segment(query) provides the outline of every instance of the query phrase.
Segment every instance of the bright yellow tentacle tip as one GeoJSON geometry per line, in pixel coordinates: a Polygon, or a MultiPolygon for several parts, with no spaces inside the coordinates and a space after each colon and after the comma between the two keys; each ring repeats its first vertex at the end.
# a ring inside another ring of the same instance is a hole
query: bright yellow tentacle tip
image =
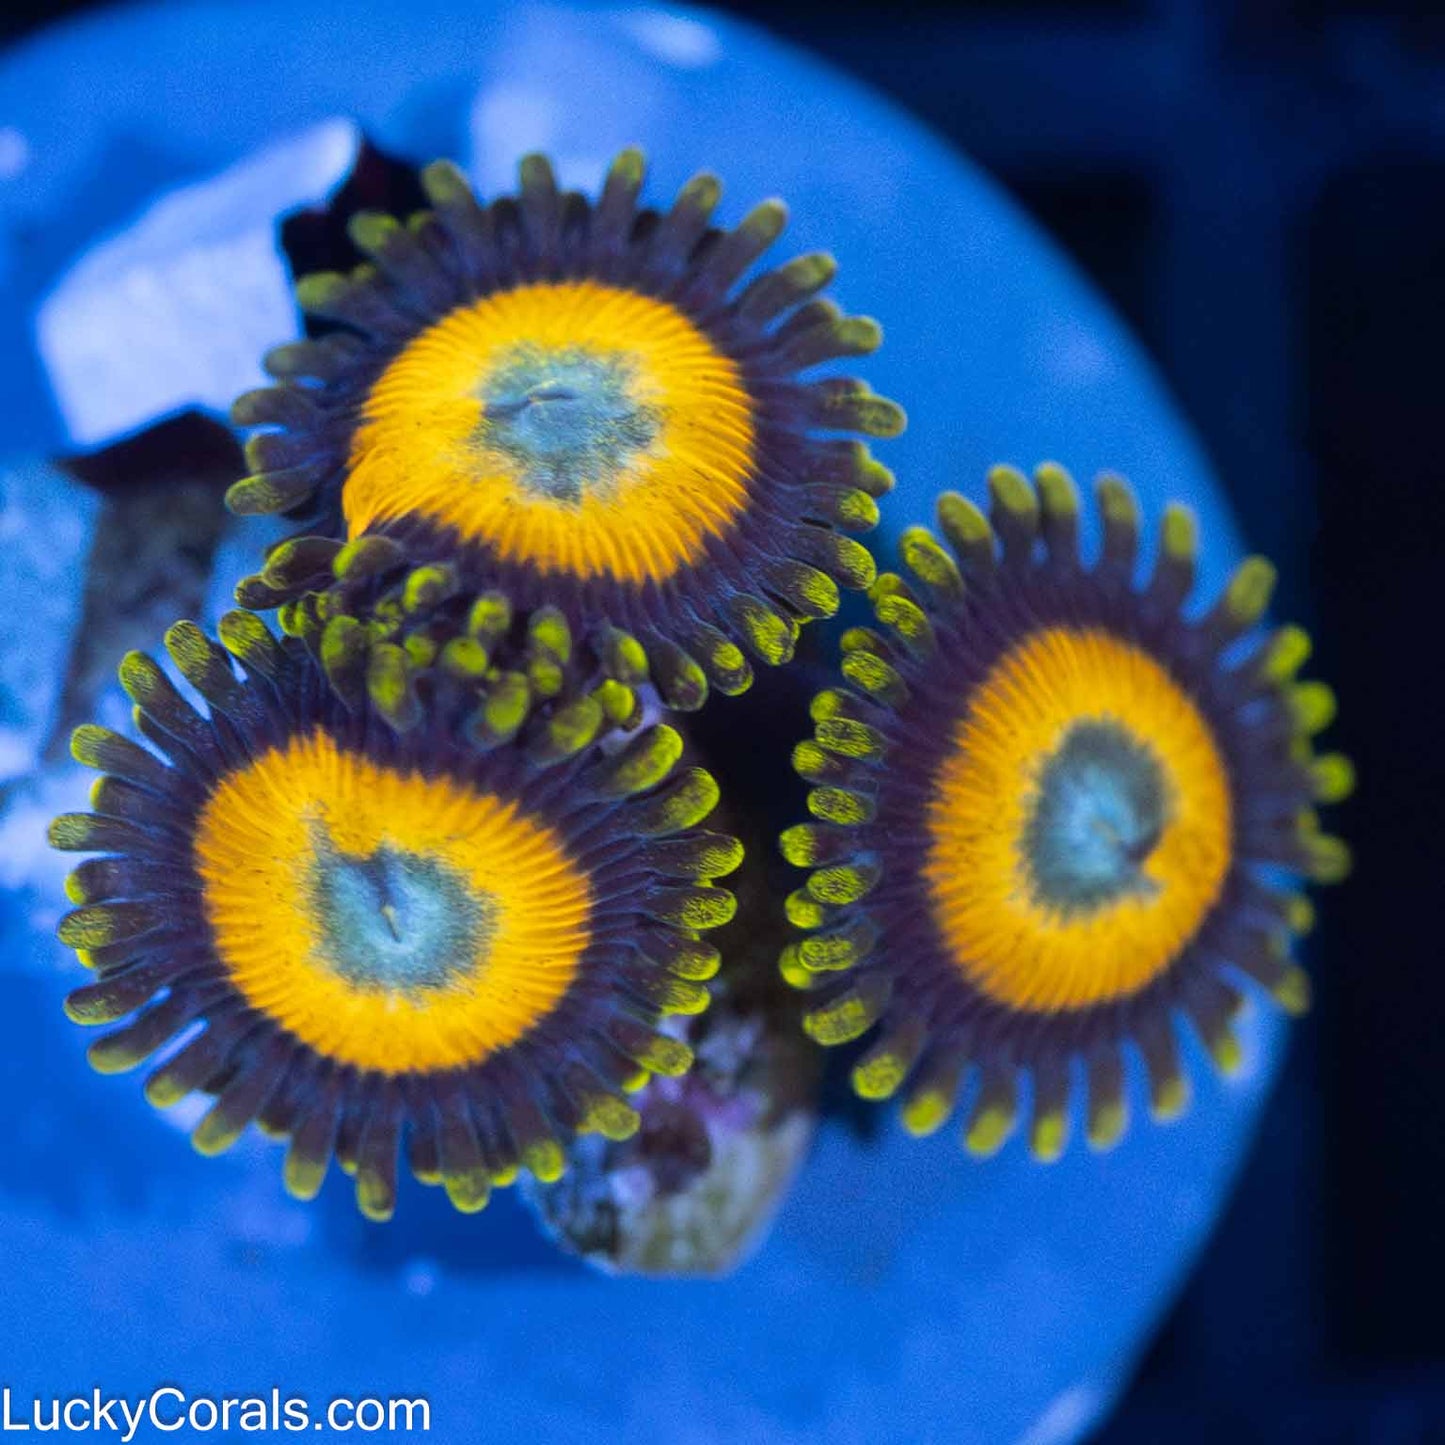
{"type": "Polygon", "coordinates": [[[1034,1159],[1041,1163],[1052,1163],[1058,1161],[1064,1153],[1068,1138],[1068,1117],[1065,1108],[1056,1108],[1042,1113],[1036,1112],[1030,1127],[1029,1148],[1034,1159]]]}
{"type": "Polygon", "coordinates": [[[900,1112],[900,1119],[906,1131],[915,1137],[922,1138],[934,1134],[946,1123],[954,1108],[955,1095],[936,1089],[918,1089],[909,1096],[900,1112]]]}
{"type": "Polygon", "coordinates": [[[1014,1131],[1018,1118],[1017,1085],[1012,1074],[1000,1071],[985,1073],[979,1095],[964,1133],[964,1144],[968,1152],[979,1158],[989,1158],[999,1151],[1014,1131]]]}

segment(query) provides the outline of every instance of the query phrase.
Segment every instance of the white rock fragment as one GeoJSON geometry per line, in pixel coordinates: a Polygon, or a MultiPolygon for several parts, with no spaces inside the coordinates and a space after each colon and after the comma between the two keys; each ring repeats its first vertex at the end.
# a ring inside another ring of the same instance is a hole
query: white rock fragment
{"type": "Polygon", "coordinates": [[[0,787],[33,771],[53,723],[65,675],[71,640],[80,612],[86,568],[99,501],[96,495],[47,463],[36,460],[0,465],[0,787]]]}
{"type": "Polygon", "coordinates": [[[92,248],[65,274],[37,311],[37,344],[62,416],[75,446],[97,446],[187,405],[223,410],[243,391],[262,384],[261,354],[297,334],[296,312],[285,262],[278,245],[277,220],[288,211],[320,203],[347,177],[360,147],[360,132],[352,122],[335,118],[288,137],[210,178],[162,196],[123,230],[92,248]]]}

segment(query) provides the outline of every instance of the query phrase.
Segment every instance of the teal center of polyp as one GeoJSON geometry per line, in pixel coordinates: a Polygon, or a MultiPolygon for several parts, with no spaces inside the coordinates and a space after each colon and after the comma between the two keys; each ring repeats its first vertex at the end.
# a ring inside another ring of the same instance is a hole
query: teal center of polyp
{"type": "Polygon", "coordinates": [[[1117,724],[1102,721],[1076,723],[1043,766],[1023,843],[1035,893],[1040,902],[1066,913],[1096,910],[1129,896],[1150,894],[1155,886],[1142,869],[1157,844],[1167,821],[1167,790],[1161,767],[1150,749],[1117,724]]]}
{"type": "Polygon", "coordinates": [[[478,444],[505,457],[521,488],[537,497],[577,507],[588,493],[607,495],[654,443],[661,422],[656,410],[637,399],[635,362],[624,353],[605,353],[578,347],[550,349],[525,344],[510,351],[488,375],[481,391],[483,409],[478,444]]]}
{"type": "Polygon", "coordinates": [[[319,961],[350,984],[362,990],[407,993],[443,988],[474,971],[478,957],[484,957],[496,930],[496,903],[437,859],[382,846],[368,856],[338,851],[322,825],[313,825],[312,865],[308,881],[312,915],[316,923],[315,951],[319,961]]]}

